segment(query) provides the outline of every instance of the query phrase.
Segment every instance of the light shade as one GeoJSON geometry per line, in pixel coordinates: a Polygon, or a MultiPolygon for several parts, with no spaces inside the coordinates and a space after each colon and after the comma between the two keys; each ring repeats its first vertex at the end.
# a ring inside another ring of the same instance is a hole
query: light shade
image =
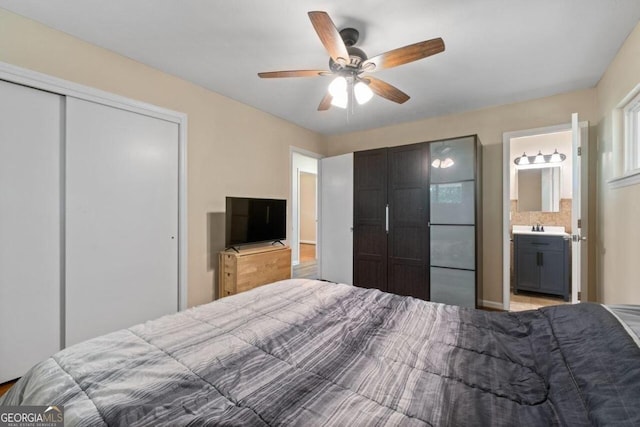
{"type": "Polygon", "coordinates": [[[346,90],[344,93],[340,94],[337,96],[333,96],[331,101],[331,105],[341,108],[345,109],[346,108],[348,103],[348,98],[346,90]]]}
{"type": "Polygon", "coordinates": [[[557,150],[556,148],[554,152],[551,156],[550,161],[551,162],[553,163],[560,162],[563,160],[557,150]]]}
{"type": "Polygon", "coordinates": [[[441,162],[441,160],[437,158],[434,160],[433,161],[431,165],[435,168],[440,168],[441,162]]]}
{"type": "Polygon", "coordinates": [[[523,155],[518,159],[517,164],[522,165],[527,165],[530,163],[527,155],[525,154],[527,153],[523,153],[523,155]]]}
{"type": "Polygon", "coordinates": [[[540,150],[538,154],[535,158],[534,163],[545,163],[545,161],[544,157],[541,152],[540,150]]]}
{"type": "Polygon", "coordinates": [[[442,162],[440,166],[442,168],[447,168],[453,166],[455,163],[451,158],[447,157],[442,162]]]}
{"type": "Polygon", "coordinates": [[[344,94],[346,100],[347,94],[347,82],[345,78],[341,76],[338,76],[331,82],[328,88],[329,93],[331,94],[333,98],[341,98],[344,94]]]}
{"type": "Polygon", "coordinates": [[[355,98],[360,105],[364,104],[370,100],[373,96],[373,92],[366,83],[360,81],[355,84],[354,89],[355,98]]]}

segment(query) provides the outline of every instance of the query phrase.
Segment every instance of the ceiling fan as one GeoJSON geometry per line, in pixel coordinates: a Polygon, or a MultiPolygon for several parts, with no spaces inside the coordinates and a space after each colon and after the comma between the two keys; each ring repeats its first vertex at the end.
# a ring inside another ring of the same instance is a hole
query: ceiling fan
{"type": "Polygon", "coordinates": [[[416,43],[386,52],[370,58],[360,49],[354,46],[358,41],[359,33],[356,29],[348,28],[338,31],[328,14],[322,11],[312,11],[308,14],[314,28],[324,46],[330,55],[329,70],[295,70],[257,73],[260,78],[306,77],[333,75],[338,76],[330,83],[328,92],[317,107],[319,111],[327,110],[333,105],[343,108],[347,106],[349,95],[353,95],[360,104],[366,102],[375,94],[399,104],[406,102],[410,96],[388,83],[364,73],[369,73],[398,66],[418,60],[445,51],[443,39],[437,38],[416,43]]]}

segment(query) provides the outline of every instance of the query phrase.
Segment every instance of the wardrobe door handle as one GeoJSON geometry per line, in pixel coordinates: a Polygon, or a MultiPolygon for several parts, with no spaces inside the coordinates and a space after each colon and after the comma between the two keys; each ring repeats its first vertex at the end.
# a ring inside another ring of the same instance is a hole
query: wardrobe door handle
{"type": "Polygon", "coordinates": [[[389,206],[390,205],[386,204],[385,209],[385,230],[388,234],[389,230],[389,206]]]}

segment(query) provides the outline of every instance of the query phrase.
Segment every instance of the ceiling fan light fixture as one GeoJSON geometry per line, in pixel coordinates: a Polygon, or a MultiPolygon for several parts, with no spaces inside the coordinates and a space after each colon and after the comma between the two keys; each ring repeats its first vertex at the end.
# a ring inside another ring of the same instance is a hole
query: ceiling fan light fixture
{"type": "Polygon", "coordinates": [[[348,99],[347,92],[345,91],[337,96],[332,96],[331,105],[344,109],[346,108],[348,103],[348,99]]]}
{"type": "Polygon", "coordinates": [[[328,89],[329,92],[334,99],[344,97],[346,100],[347,94],[347,82],[346,78],[342,76],[338,76],[329,84],[328,89]]]}
{"type": "Polygon", "coordinates": [[[354,94],[357,101],[360,105],[367,103],[373,96],[373,92],[367,84],[362,81],[360,81],[355,84],[354,89],[354,94]]]}

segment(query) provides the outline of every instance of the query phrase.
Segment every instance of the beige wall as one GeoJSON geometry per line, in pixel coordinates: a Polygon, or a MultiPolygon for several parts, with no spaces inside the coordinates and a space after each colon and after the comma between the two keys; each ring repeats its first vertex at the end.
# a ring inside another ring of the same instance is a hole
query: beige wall
{"type": "Polygon", "coordinates": [[[640,260],[640,184],[616,189],[609,188],[608,180],[620,175],[622,171],[622,142],[620,128],[614,119],[614,110],[622,99],[640,83],[640,23],[630,35],[606,71],[596,88],[598,112],[598,157],[597,180],[598,191],[597,222],[597,257],[598,299],[606,303],[640,304],[640,284],[638,273],[638,260],[640,260]]]}
{"type": "Polygon", "coordinates": [[[214,271],[214,255],[224,244],[224,227],[219,225],[226,195],[284,198],[288,199],[290,183],[289,146],[293,145],[322,154],[324,149],[320,136],[304,129],[175,77],[77,39],[6,11],[0,8],[0,61],[8,63],[166,108],[186,113],[188,117],[188,302],[189,306],[211,301],[213,297],[214,271]]]}
{"type": "MultiPolygon", "coordinates": [[[[640,291],[632,263],[640,257],[640,185],[611,191],[605,182],[619,171],[620,146],[614,131],[611,109],[640,81],[640,28],[636,28],[618,54],[596,88],[583,90],[510,105],[494,107],[360,132],[323,137],[193,84],[0,9],[0,61],[9,63],[188,114],[188,242],[189,306],[206,302],[213,298],[213,254],[223,243],[219,221],[226,195],[289,198],[289,146],[294,145],[320,154],[337,155],[364,149],[405,144],[478,133],[483,145],[484,253],[484,300],[500,302],[502,298],[502,242],[491,236],[502,236],[502,133],[567,123],[572,112],[578,112],[581,119],[598,125],[597,177],[598,193],[597,247],[598,255],[598,299],[607,302],[640,302],[640,291]]],[[[410,102],[398,108],[411,108],[410,102]]]]}
{"type": "MultiPolygon", "coordinates": [[[[389,146],[393,146],[477,133],[483,145],[483,252],[484,262],[483,274],[484,288],[483,297],[485,301],[502,302],[502,212],[503,208],[502,191],[503,152],[502,141],[503,132],[530,129],[569,123],[572,112],[578,112],[581,120],[595,121],[596,116],[595,89],[587,89],[525,102],[482,109],[448,116],[431,118],[409,123],[396,125],[383,128],[328,137],[328,155],[337,155],[360,150],[389,146]]],[[[398,108],[411,108],[409,102],[398,108]]]]}

